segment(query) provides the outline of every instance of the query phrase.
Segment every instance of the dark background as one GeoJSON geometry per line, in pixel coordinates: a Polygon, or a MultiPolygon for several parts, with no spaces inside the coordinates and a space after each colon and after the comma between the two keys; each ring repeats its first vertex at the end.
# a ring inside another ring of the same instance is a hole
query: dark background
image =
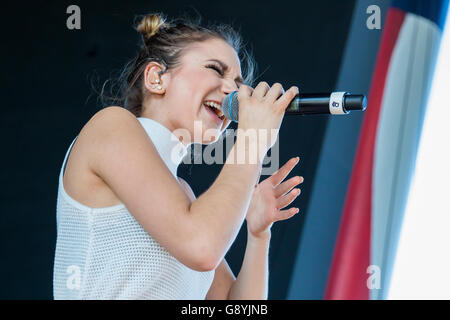
{"type": "MultiPolygon", "coordinates": [[[[297,84],[302,92],[332,92],[335,88],[355,4],[354,0],[276,1],[123,1],[112,0],[108,1],[50,1],[11,5],[3,9],[1,94],[2,100],[1,134],[2,140],[0,222],[0,299],[52,299],[53,262],[56,237],[56,201],[59,173],[65,152],[82,127],[101,108],[90,85],[93,80],[101,84],[136,54],[140,39],[138,33],[132,27],[135,15],[153,12],[163,12],[172,18],[185,12],[200,13],[205,22],[212,21],[231,23],[236,27],[253,50],[261,75],[259,81],[280,82],[286,87],[297,84]],[[66,26],[66,7],[76,3],[81,9],[81,30],[68,30],[66,26]]],[[[328,116],[310,116],[306,117],[285,117],[280,133],[280,166],[293,156],[300,156],[300,163],[291,175],[303,175],[302,195],[292,205],[300,208],[300,214],[291,219],[273,224],[269,261],[270,278],[269,299],[286,299],[304,221],[308,214],[308,205],[328,116]]],[[[221,165],[182,165],[178,174],[189,182],[197,197],[209,187],[221,169],[221,165]]],[[[246,230],[245,225],[226,257],[235,275],[239,272],[246,244],[246,230]]]]}

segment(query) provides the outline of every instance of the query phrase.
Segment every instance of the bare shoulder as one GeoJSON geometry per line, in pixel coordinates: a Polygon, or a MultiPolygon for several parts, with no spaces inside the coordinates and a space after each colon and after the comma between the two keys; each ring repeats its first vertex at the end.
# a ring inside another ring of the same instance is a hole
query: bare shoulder
{"type": "Polygon", "coordinates": [[[103,109],[96,113],[86,124],[81,131],[79,137],[85,145],[86,155],[89,155],[89,166],[94,172],[99,161],[104,163],[105,155],[111,155],[110,151],[120,152],[123,148],[123,146],[127,146],[127,152],[136,153],[140,150],[139,145],[148,144],[150,139],[134,114],[122,107],[112,106],[103,109]],[[121,144],[122,149],[115,148],[121,144]]]}
{"type": "MultiPolygon", "coordinates": [[[[128,144],[133,144],[131,142],[146,139],[146,135],[135,116],[127,110],[121,107],[108,107],[97,112],[86,124],[80,132],[67,161],[67,166],[63,178],[64,186],[67,192],[75,199],[85,205],[96,208],[114,205],[121,202],[121,201],[105,182],[103,178],[98,173],[94,165],[102,165],[108,163],[107,158],[115,157],[106,154],[106,149],[115,150],[120,150],[121,148],[115,144],[118,140],[118,135],[126,139],[128,144]]],[[[128,154],[134,153],[134,147],[128,154]]]]}
{"type": "Polygon", "coordinates": [[[99,111],[95,114],[91,118],[84,127],[82,131],[86,131],[100,133],[106,130],[108,132],[112,132],[111,128],[119,130],[127,126],[137,126],[138,122],[137,118],[129,111],[122,107],[114,106],[110,106],[99,111]]]}
{"type": "Polygon", "coordinates": [[[103,109],[94,114],[81,130],[79,136],[80,143],[86,146],[89,145],[93,147],[91,149],[95,151],[99,144],[104,143],[103,139],[116,135],[125,135],[133,134],[133,132],[139,131],[139,122],[135,116],[129,111],[124,108],[116,106],[112,106],[103,109]]]}

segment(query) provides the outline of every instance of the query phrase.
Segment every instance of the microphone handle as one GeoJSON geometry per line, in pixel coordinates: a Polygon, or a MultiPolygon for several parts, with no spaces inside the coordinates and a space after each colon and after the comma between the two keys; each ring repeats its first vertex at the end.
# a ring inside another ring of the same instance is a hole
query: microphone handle
{"type": "Polygon", "coordinates": [[[365,95],[355,95],[344,92],[333,92],[332,94],[328,93],[306,93],[298,95],[295,97],[285,111],[286,114],[304,115],[317,114],[347,114],[351,110],[357,110],[364,111],[366,107],[367,101],[365,95]]]}

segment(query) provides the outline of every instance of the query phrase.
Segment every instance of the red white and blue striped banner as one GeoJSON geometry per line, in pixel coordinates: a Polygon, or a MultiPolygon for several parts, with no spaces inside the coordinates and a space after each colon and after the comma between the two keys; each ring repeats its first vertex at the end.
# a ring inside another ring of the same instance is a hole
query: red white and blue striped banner
{"type": "Polygon", "coordinates": [[[415,163],[426,106],[437,58],[441,36],[449,0],[394,0],[387,15],[368,99],[368,106],[366,111],[344,207],[325,294],[325,299],[384,299],[387,294],[404,213],[415,163]]]}

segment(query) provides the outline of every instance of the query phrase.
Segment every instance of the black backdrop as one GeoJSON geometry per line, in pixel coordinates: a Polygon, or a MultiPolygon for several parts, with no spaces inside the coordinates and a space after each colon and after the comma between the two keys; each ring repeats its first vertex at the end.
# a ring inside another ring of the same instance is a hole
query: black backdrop
{"type": "MultiPolygon", "coordinates": [[[[100,107],[90,85],[92,79],[105,80],[135,54],[139,38],[132,26],[135,15],[158,11],[174,16],[184,12],[198,11],[205,21],[217,21],[231,23],[240,29],[245,40],[251,45],[262,75],[259,79],[270,83],[281,82],[286,87],[297,84],[303,92],[325,92],[334,90],[353,11],[354,1],[315,0],[311,1],[185,1],[50,1],[11,5],[3,8],[1,92],[2,102],[1,133],[2,138],[0,224],[0,299],[52,299],[52,285],[53,263],[56,235],[56,201],[58,177],[64,155],[70,143],[84,125],[100,107]],[[81,30],[68,30],[66,26],[66,7],[76,3],[81,9],[81,30]]],[[[301,214],[289,220],[274,224],[269,257],[270,269],[269,299],[285,299],[305,215],[308,215],[308,202],[324,131],[328,116],[284,118],[280,134],[280,165],[293,156],[300,156],[300,164],[292,174],[305,176],[301,196],[291,205],[300,207],[301,214]]],[[[178,174],[189,182],[197,196],[208,188],[221,169],[221,165],[182,165],[178,174]]],[[[239,272],[246,244],[246,230],[244,226],[226,257],[235,275],[239,272]]]]}

